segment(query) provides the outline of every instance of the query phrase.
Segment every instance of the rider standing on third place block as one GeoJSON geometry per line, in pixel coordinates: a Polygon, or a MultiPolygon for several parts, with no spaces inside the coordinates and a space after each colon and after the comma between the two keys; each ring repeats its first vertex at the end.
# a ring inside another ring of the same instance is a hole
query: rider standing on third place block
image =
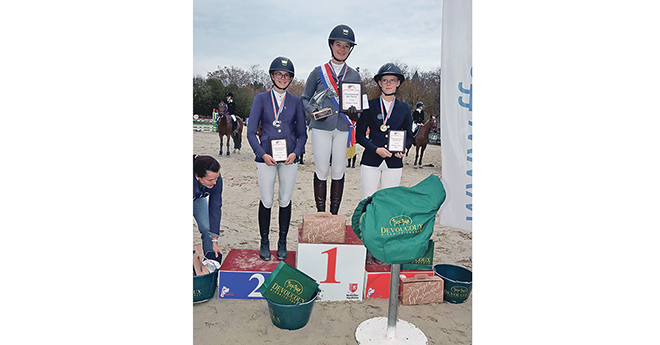
{"type": "Polygon", "coordinates": [[[398,91],[405,78],[400,68],[392,63],[386,63],[379,70],[374,79],[381,91],[380,97],[369,101],[369,107],[361,116],[357,124],[356,140],[364,149],[360,166],[360,174],[362,193],[362,199],[367,198],[380,189],[399,186],[403,170],[403,158],[413,141],[411,127],[410,106],[396,97],[398,91]],[[388,146],[390,130],[405,130],[405,144],[403,152],[390,152],[388,146]],[[365,136],[368,128],[370,133],[368,138],[365,136]]]}

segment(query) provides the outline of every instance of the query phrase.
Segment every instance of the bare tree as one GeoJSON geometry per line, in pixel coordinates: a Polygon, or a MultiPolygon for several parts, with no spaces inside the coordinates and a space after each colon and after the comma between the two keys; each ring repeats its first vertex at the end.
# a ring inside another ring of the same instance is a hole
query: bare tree
{"type": "MultiPolygon", "coordinates": [[[[208,72],[206,80],[199,76],[193,77],[193,112],[202,115],[210,115],[212,109],[217,107],[219,102],[225,99],[225,92],[232,92],[237,105],[236,111],[238,115],[245,119],[249,114],[250,108],[256,94],[269,90],[272,86],[272,82],[266,70],[256,64],[251,66],[249,72],[234,66],[229,67],[225,66],[213,72],[208,72]]],[[[434,115],[439,118],[440,112],[440,68],[434,71],[422,71],[417,67],[411,67],[399,60],[395,60],[394,63],[401,68],[406,80],[400,87],[397,97],[403,101],[409,103],[413,109],[418,101],[422,101],[426,107],[426,115],[427,119],[434,115]]],[[[366,69],[358,68],[362,81],[363,91],[369,99],[377,98],[380,94],[380,90],[373,78],[375,74],[366,69]]],[[[304,90],[305,80],[301,79],[293,79],[288,89],[292,94],[300,96],[304,90]]]]}

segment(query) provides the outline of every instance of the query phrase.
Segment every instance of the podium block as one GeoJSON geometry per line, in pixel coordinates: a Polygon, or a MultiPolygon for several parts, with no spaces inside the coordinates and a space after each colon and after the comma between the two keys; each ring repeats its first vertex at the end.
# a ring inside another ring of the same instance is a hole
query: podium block
{"type": "MultiPolygon", "coordinates": [[[[345,232],[345,239],[343,243],[329,242],[322,242],[322,244],[336,244],[357,245],[364,246],[362,241],[356,236],[352,229],[351,225],[346,225],[345,232]]],[[[298,239],[298,243],[309,243],[302,238],[302,223],[298,228],[299,235],[298,239]]]]}
{"type": "MultiPolygon", "coordinates": [[[[369,264],[365,266],[365,283],[364,298],[377,298],[388,299],[390,292],[390,283],[391,267],[387,264],[369,264]]],[[[408,278],[413,277],[418,274],[425,274],[430,276],[434,275],[433,271],[407,270],[401,270],[399,275],[408,278]]]]}
{"type": "Polygon", "coordinates": [[[296,268],[318,281],[321,292],[316,300],[323,301],[362,300],[364,288],[364,264],[366,257],[366,250],[361,241],[355,236],[350,225],[346,229],[345,242],[341,244],[335,243],[305,243],[302,238],[302,226],[299,226],[299,240],[296,259],[296,268]]]}
{"type": "MultiPolygon", "coordinates": [[[[272,261],[264,261],[259,258],[259,250],[243,249],[231,249],[224,259],[218,274],[218,298],[223,299],[264,299],[261,294],[259,288],[280,262],[276,257],[276,251],[271,251],[272,261]]],[[[288,256],[285,262],[295,267],[296,257],[296,251],[288,251],[288,256]]]]}

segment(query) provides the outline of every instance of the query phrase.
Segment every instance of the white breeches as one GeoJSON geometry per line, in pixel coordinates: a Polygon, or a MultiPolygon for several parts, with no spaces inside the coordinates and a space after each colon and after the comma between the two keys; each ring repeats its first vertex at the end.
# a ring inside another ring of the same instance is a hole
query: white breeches
{"type": "Polygon", "coordinates": [[[377,167],[368,166],[363,164],[360,167],[360,175],[362,195],[362,199],[371,196],[376,190],[392,187],[399,186],[403,168],[388,168],[385,161],[384,161],[377,167]],[[380,189],[379,187],[380,182],[380,189]]]}
{"type": "Polygon", "coordinates": [[[332,131],[322,130],[313,128],[311,131],[313,156],[314,156],[315,170],[317,176],[320,180],[327,181],[328,175],[331,171],[331,178],[334,180],[340,180],[344,175],[346,164],[346,153],[348,136],[348,132],[343,132],[336,129],[332,131]],[[332,169],[330,172],[330,158],[332,158],[332,169]]]}
{"type": "Polygon", "coordinates": [[[291,200],[297,174],[297,163],[286,165],[283,163],[279,163],[275,166],[269,166],[264,163],[257,162],[257,172],[259,185],[260,199],[263,204],[266,208],[272,208],[274,196],[275,179],[279,176],[279,188],[278,199],[279,207],[287,207],[291,200]]]}

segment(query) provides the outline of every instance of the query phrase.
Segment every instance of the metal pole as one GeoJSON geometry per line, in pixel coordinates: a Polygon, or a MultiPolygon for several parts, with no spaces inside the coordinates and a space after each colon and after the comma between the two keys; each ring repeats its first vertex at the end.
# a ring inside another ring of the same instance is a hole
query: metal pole
{"type": "Polygon", "coordinates": [[[387,339],[394,339],[395,336],[397,317],[398,304],[399,300],[398,296],[399,292],[399,286],[400,264],[391,264],[390,288],[389,305],[388,309],[387,332],[387,339]]]}

